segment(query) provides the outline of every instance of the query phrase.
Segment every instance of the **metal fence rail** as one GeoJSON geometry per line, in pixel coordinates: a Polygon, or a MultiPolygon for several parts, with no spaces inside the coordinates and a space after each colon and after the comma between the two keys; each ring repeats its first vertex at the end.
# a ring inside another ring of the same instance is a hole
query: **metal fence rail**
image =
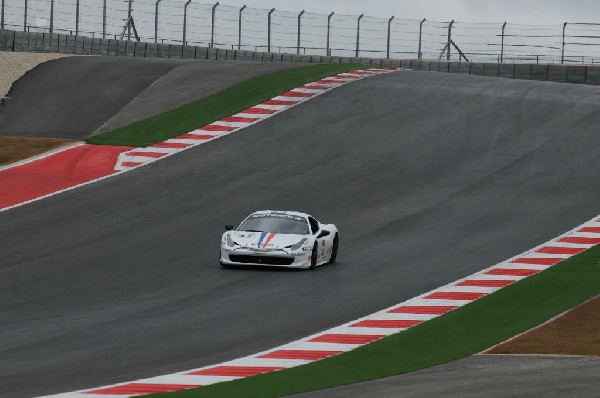
{"type": "Polygon", "coordinates": [[[202,3],[195,0],[0,0],[0,28],[36,32],[61,33],[99,38],[122,38],[159,43],[184,44],[219,48],[303,54],[385,58],[409,58],[439,60],[465,60],[481,62],[600,63],[600,23],[566,23],[554,25],[514,24],[509,22],[489,23],[469,23],[457,21],[437,21],[405,19],[395,16],[380,18],[366,15],[318,14],[303,10],[293,11],[230,6],[217,3],[202,3]]]}

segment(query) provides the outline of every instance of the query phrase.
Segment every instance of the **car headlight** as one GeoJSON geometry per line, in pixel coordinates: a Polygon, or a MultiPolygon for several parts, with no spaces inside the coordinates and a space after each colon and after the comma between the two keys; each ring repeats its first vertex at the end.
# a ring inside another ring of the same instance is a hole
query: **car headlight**
{"type": "Polygon", "coordinates": [[[296,243],[292,245],[287,246],[286,248],[288,248],[292,251],[294,251],[299,250],[301,246],[305,243],[307,239],[305,238],[303,238],[303,239],[296,243]]]}
{"type": "Polygon", "coordinates": [[[232,247],[233,247],[238,244],[232,239],[231,234],[227,234],[226,237],[226,242],[227,246],[232,247]]]}

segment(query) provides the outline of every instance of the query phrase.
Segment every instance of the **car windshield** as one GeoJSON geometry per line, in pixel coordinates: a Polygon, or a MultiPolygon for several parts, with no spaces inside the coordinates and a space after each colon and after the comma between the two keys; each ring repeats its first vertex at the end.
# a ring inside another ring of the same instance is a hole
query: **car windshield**
{"type": "Polygon", "coordinates": [[[238,231],[271,232],[285,234],[296,234],[303,235],[308,234],[308,224],[305,218],[284,214],[254,214],[250,216],[239,226],[238,231]]]}

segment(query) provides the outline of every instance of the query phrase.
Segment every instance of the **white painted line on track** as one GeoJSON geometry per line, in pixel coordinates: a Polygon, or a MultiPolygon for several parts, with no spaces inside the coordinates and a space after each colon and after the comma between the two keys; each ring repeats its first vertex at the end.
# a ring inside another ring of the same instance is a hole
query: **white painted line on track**
{"type": "Polygon", "coordinates": [[[39,155],[34,156],[15,162],[8,164],[9,165],[0,166],[0,171],[6,170],[36,161],[62,152],[79,146],[85,145],[85,142],[77,142],[72,144],[66,145],[56,149],[45,152],[39,155]]]}

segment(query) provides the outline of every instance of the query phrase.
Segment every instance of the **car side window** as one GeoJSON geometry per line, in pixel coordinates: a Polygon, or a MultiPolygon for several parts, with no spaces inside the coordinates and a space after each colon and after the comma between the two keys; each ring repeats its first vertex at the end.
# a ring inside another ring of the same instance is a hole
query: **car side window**
{"type": "Polygon", "coordinates": [[[319,223],[313,217],[309,217],[308,219],[310,224],[311,230],[312,233],[314,234],[318,231],[319,227],[319,223]]]}

